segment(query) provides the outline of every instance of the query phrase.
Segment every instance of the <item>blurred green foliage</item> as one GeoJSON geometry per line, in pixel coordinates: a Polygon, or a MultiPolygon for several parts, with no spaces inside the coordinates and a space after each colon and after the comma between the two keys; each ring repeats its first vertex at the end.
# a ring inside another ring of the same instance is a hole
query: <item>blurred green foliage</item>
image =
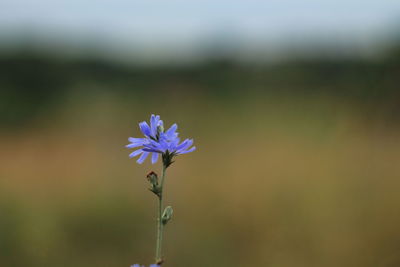
{"type": "Polygon", "coordinates": [[[246,94],[273,95],[284,95],[305,97],[316,95],[330,95],[341,99],[367,105],[373,113],[375,109],[397,120],[400,95],[398,87],[399,82],[400,50],[396,47],[374,60],[356,59],[329,56],[304,59],[295,59],[273,64],[240,64],[228,58],[223,58],[196,64],[180,66],[150,66],[124,64],[103,60],[99,58],[70,58],[61,55],[57,57],[41,52],[28,50],[24,51],[4,52],[0,54],[0,123],[5,126],[17,126],[30,121],[36,114],[56,109],[69,93],[78,87],[92,94],[99,93],[96,91],[106,91],[121,95],[139,96],[153,94],[167,94],[172,87],[174,91],[191,91],[203,93],[224,102],[228,98],[239,98],[246,94]]]}

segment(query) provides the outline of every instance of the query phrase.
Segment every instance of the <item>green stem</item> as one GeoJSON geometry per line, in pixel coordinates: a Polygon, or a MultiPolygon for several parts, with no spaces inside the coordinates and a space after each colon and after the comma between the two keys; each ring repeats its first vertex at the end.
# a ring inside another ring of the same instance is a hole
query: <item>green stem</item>
{"type": "Polygon", "coordinates": [[[160,185],[160,193],[158,198],[159,200],[158,215],[158,219],[157,223],[158,223],[157,229],[157,233],[156,254],[156,262],[157,264],[161,264],[163,260],[162,261],[162,256],[161,252],[162,248],[163,228],[162,218],[163,208],[163,190],[165,175],[166,170],[167,166],[163,165],[162,174],[160,185]]]}

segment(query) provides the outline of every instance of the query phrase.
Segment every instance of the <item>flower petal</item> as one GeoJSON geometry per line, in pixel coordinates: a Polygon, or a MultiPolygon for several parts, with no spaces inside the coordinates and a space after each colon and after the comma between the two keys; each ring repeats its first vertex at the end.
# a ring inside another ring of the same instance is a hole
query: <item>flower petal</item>
{"type": "Polygon", "coordinates": [[[197,149],[195,148],[197,147],[193,147],[188,150],[180,152],[177,153],[179,154],[184,154],[192,152],[197,149]]]}
{"type": "Polygon", "coordinates": [[[157,146],[157,148],[163,152],[164,152],[169,149],[169,143],[164,140],[159,140],[159,142],[157,146]]]}
{"type": "Polygon", "coordinates": [[[178,152],[182,150],[184,150],[190,147],[193,143],[193,139],[185,139],[181,144],[176,147],[176,151],[178,151],[178,152]]]}
{"type": "Polygon", "coordinates": [[[139,159],[138,158],[137,163],[142,164],[145,160],[149,154],[149,152],[143,152],[139,159]]]}
{"type": "Polygon", "coordinates": [[[155,115],[153,114],[152,113],[150,120],[150,124],[151,134],[154,138],[156,136],[157,132],[157,120],[155,115]]]}
{"type": "Polygon", "coordinates": [[[178,127],[176,123],[172,125],[165,133],[168,137],[169,137],[175,133],[178,127]]]}
{"type": "Polygon", "coordinates": [[[135,151],[130,154],[129,157],[132,158],[142,153],[144,151],[141,149],[139,149],[135,151]]]}
{"type": "Polygon", "coordinates": [[[128,140],[129,142],[134,143],[141,143],[145,141],[145,138],[137,138],[129,137],[128,140]]]}
{"type": "Polygon", "coordinates": [[[124,147],[129,148],[133,148],[138,147],[143,145],[140,143],[132,143],[127,145],[124,147]]]}
{"type": "Polygon", "coordinates": [[[152,164],[155,164],[157,162],[159,154],[157,153],[152,153],[152,159],[151,157],[152,164]]]}
{"type": "Polygon", "coordinates": [[[148,152],[158,153],[162,153],[162,151],[151,148],[144,148],[141,150],[148,152]]]}
{"type": "Polygon", "coordinates": [[[141,131],[145,136],[150,137],[151,137],[151,133],[149,125],[148,126],[147,122],[144,121],[140,123],[139,122],[139,126],[141,131]]]}
{"type": "Polygon", "coordinates": [[[162,143],[153,142],[155,143],[151,142],[147,144],[143,144],[144,148],[152,150],[159,152],[163,151],[164,150],[161,144],[162,143]]]}

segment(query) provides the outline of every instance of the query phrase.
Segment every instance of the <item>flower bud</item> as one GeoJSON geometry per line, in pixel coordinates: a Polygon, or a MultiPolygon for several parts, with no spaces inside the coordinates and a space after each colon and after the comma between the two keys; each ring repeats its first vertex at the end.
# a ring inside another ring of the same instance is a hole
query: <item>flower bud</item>
{"type": "Polygon", "coordinates": [[[148,189],[159,197],[161,196],[161,189],[158,182],[158,176],[155,172],[151,171],[147,176],[148,181],[149,181],[151,185],[152,186],[148,189]]]}
{"type": "Polygon", "coordinates": [[[162,217],[162,221],[163,225],[166,225],[171,218],[172,218],[173,210],[171,206],[167,206],[164,211],[162,217]]]}
{"type": "Polygon", "coordinates": [[[151,172],[147,174],[147,178],[151,184],[157,186],[158,184],[158,175],[153,171],[151,171],[151,172]]]}

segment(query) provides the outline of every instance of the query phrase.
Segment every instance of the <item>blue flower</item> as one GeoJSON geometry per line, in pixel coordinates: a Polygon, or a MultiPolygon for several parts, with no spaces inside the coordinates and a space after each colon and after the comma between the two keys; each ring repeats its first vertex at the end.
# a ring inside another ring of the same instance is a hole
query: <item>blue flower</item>
{"type": "MultiPolygon", "coordinates": [[[[146,266],[142,266],[138,264],[135,264],[130,267],[144,267],[146,266]]],[[[148,267],[160,267],[160,266],[156,264],[152,264],[148,267]]]]}
{"type": "Polygon", "coordinates": [[[163,122],[160,118],[160,116],[151,115],[150,122],[150,127],[146,121],[139,123],[140,131],[144,134],[144,138],[135,138],[131,137],[128,139],[131,143],[125,146],[128,148],[132,148],[141,147],[129,155],[132,158],[136,156],[141,155],[137,161],[141,165],[151,152],[152,155],[151,160],[153,164],[156,163],[160,154],[162,155],[164,164],[168,167],[172,162],[172,158],[177,155],[189,153],[195,150],[195,147],[190,147],[194,144],[192,139],[186,139],[180,143],[180,139],[176,131],[178,127],[177,124],[173,124],[168,130],[164,132],[163,122]]]}

